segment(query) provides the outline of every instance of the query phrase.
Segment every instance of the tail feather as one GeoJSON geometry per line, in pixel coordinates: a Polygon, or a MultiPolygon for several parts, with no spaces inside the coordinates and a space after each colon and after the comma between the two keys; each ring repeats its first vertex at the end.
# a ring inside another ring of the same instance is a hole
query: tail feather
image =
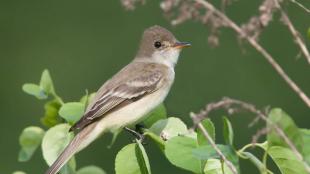
{"type": "Polygon", "coordinates": [[[104,127],[102,127],[102,130],[98,131],[94,131],[94,127],[95,128],[97,123],[96,122],[94,123],[89,125],[80,131],[69,144],[60,155],[56,160],[45,173],[46,174],[57,174],[60,170],[70,159],[74,154],[78,152],[84,148],[98,137],[104,131],[104,127]]]}
{"type": "Polygon", "coordinates": [[[45,173],[46,174],[55,174],[60,171],[60,170],[70,159],[78,150],[79,145],[81,141],[80,140],[79,136],[76,136],[69,144],[60,155],[56,160],[45,173]]]}

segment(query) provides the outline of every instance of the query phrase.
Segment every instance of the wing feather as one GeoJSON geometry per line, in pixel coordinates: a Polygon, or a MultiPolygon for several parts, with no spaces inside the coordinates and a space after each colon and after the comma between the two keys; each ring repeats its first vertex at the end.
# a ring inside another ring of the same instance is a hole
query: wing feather
{"type": "MultiPolygon", "coordinates": [[[[142,75],[138,73],[136,77],[131,77],[130,80],[126,80],[110,89],[102,88],[98,91],[99,97],[95,97],[95,101],[91,103],[91,104],[87,109],[84,115],[76,124],[72,126],[71,130],[77,129],[81,129],[100,118],[104,116],[108,112],[112,111],[123,103],[127,103],[128,104],[138,99],[138,98],[153,92],[157,90],[161,81],[163,77],[163,73],[160,71],[145,71],[142,75]],[[106,91],[99,91],[104,89],[106,91]]],[[[121,106],[124,107],[124,105],[121,106]]]]}

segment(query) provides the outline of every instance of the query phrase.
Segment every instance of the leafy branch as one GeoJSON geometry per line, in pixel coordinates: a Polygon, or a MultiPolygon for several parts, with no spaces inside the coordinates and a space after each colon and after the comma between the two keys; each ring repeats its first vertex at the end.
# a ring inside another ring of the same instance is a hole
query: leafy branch
{"type": "MultiPolygon", "coordinates": [[[[40,100],[45,100],[44,108],[45,112],[43,117],[40,119],[42,124],[47,128],[43,128],[36,126],[30,126],[25,128],[20,135],[19,142],[21,149],[18,156],[18,161],[23,162],[29,161],[39,146],[41,146],[43,157],[47,164],[51,165],[56,159],[62,151],[69,143],[72,139],[74,135],[68,132],[69,128],[81,117],[88,102],[92,99],[93,94],[83,96],[79,102],[69,102],[65,103],[61,97],[56,92],[52,79],[48,70],[43,70],[39,84],[29,83],[24,84],[22,88],[24,92],[35,97],[40,100]]],[[[62,174],[69,174],[73,173],[80,174],[85,174],[89,173],[98,174],[106,174],[103,170],[95,166],[86,166],[76,171],[76,164],[74,156],[61,171],[62,174]]]]}
{"type": "MultiPolygon", "coordinates": [[[[201,120],[208,118],[209,113],[212,111],[217,110],[223,108],[225,109],[231,114],[238,112],[242,109],[253,113],[257,115],[257,117],[261,119],[266,122],[269,126],[269,130],[273,129],[282,140],[286,143],[298,160],[302,161],[303,164],[308,173],[310,173],[310,167],[303,157],[303,155],[299,152],[297,148],[280,126],[274,123],[261,111],[257,109],[254,105],[238,100],[225,97],[226,98],[224,98],[218,102],[212,103],[206,105],[205,109],[201,110],[198,114],[191,113],[191,116],[194,122],[194,127],[198,126],[198,128],[202,130],[204,132],[206,132],[201,124],[201,120]],[[241,108],[235,108],[234,106],[236,105],[240,107],[241,108]]],[[[207,133],[206,136],[209,141],[209,139],[207,133]]],[[[224,161],[228,161],[224,158],[223,159],[224,161]]],[[[216,146],[213,147],[216,148],[216,146]]]]}
{"type": "MultiPolygon", "coordinates": [[[[197,114],[191,113],[194,124],[193,128],[189,128],[177,117],[167,117],[166,108],[162,104],[152,112],[144,122],[146,126],[143,130],[143,135],[155,143],[170,163],[182,169],[199,174],[217,173],[222,174],[235,174],[241,171],[239,164],[240,159],[249,160],[263,174],[272,174],[267,162],[268,154],[283,174],[299,174],[310,173],[310,130],[298,128],[290,116],[281,109],[277,108],[264,112],[256,108],[253,104],[230,98],[224,98],[218,102],[210,103],[197,114]],[[245,110],[256,115],[254,123],[260,120],[265,122],[266,126],[253,136],[253,142],[238,148],[234,146],[234,132],[233,126],[227,117],[223,117],[223,135],[225,142],[219,144],[215,138],[215,127],[210,118],[210,113],[218,109],[225,109],[230,114],[238,114],[241,110],[245,110]],[[249,147],[257,147],[265,151],[261,158],[248,151],[249,147]],[[261,143],[256,142],[262,135],[266,135],[266,139],[261,143]]],[[[282,7],[284,5],[283,0],[264,0],[259,7],[259,15],[251,17],[247,23],[239,26],[225,14],[225,8],[233,2],[227,0],[223,0],[220,11],[208,1],[200,0],[162,0],[161,6],[166,16],[176,16],[170,23],[176,25],[192,19],[197,20],[209,27],[211,32],[208,41],[213,46],[219,45],[219,28],[226,27],[233,29],[240,40],[245,40],[263,56],[280,76],[302,100],[310,108],[310,99],[300,87],[292,80],[269,52],[259,43],[258,39],[262,32],[269,24],[275,12],[280,12],[282,21],[288,28],[301,52],[310,64],[310,57],[309,52],[302,38],[294,26],[289,17],[282,7]]],[[[41,120],[42,126],[29,126],[24,129],[19,138],[21,149],[18,155],[18,161],[23,162],[29,161],[40,146],[42,151],[43,157],[47,165],[51,165],[61,152],[72,139],[74,134],[68,132],[70,126],[80,119],[86,107],[93,97],[94,93],[84,95],[80,100],[72,102],[66,102],[57,94],[52,80],[48,70],[43,70],[39,84],[29,83],[22,86],[23,91],[45,102],[44,107],[45,112],[41,120]]],[[[135,140],[135,142],[124,146],[116,155],[115,164],[115,174],[151,174],[151,166],[146,151],[143,146],[142,140],[135,140]]],[[[100,167],[92,165],[77,169],[75,156],[61,169],[61,174],[106,174],[100,167]]],[[[128,9],[133,10],[137,3],[145,4],[145,0],[122,0],[122,4],[128,9]]],[[[289,1],[301,7],[304,11],[309,12],[305,6],[294,0],[289,1]]],[[[118,133],[114,133],[114,137],[111,143],[112,147],[118,133]]],[[[13,174],[26,174],[21,171],[17,171],[13,174]]]]}
{"type": "MultiPolygon", "coordinates": [[[[189,20],[197,20],[209,27],[211,32],[208,39],[211,46],[216,46],[219,44],[218,37],[220,28],[227,27],[234,30],[237,34],[238,38],[245,40],[263,56],[273,68],[288,85],[310,109],[310,99],[300,87],[293,81],[276,60],[258,41],[259,36],[268,25],[272,19],[275,12],[280,11],[282,17],[281,19],[288,28],[304,56],[310,65],[310,54],[305,44],[286,13],[280,5],[284,0],[264,0],[259,7],[260,15],[251,17],[249,21],[241,26],[238,25],[224,13],[224,11],[218,9],[208,1],[204,0],[185,0],[181,1],[177,0],[163,0],[160,5],[166,16],[177,16],[171,22],[172,25],[177,25],[189,20]]],[[[138,2],[144,3],[144,1],[138,0],[123,0],[123,5],[128,9],[133,11],[134,8],[127,8],[128,4],[132,7],[138,2]]],[[[222,1],[224,6],[227,5],[226,1],[222,1]]]]}
{"type": "MultiPolygon", "coordinates": [[[[167,113],[164,105],[161,105],[149,114],[147,120],[144,121],[145,128],[142,129],[143,135],[147,137],[146,141],[150,140],[154,142],[171,164],[188,171],[199,174],[208,174],[213,173],[224,174],[234,174],[242,172],[239,165],[239,159],[251,161],[254,166],[263,174],[270,174],[274,173],[268,168],[267,157],[268,154],[283,174],[300,174],[309,173],[310,155],[310,131],[306,129],[301,129],[297,127],[293,121],[283,110],[276,108],[270,110],[265,113],[257,109],[254,105],[241,101],[229,98],[225,98],[219,101],[209,104],[197,114],[190,113],[195,125],[190,129],[179,118],[173,117],[167,117],[167,113]],[[268,136],[261,144],[256,142],[247,144],[238,149],[234,144],[234,131],[233,126],[227,117],[223,117],[223,131],[224,143],[218,143],[215,138],[216,129],[213,123],[209,117],[211,112],[218,109],[226,109],[229,114],[237,114],[242,110],[246,110],[257,115],[257,118],[266,122],[268,131],[263,132],[268,136]],[[257,147],[266,151],[260,160],[255,154],[248,151],[249,147],[257,147]]],[[[25,162],[31,159],[38,147],[41,146],[43,157],[47,165],[51,165],[65,147],[72,139],[74,135],[68,132],[70,125],[74,124],[82,115],[86,105],[92,100],[93,94],[87,94],[81,98],[78,102],[65,102],[57,95],[52,95],[51,91],[56,94],[54,86],[49,84],[53,84],[47,69],[42,74],[41,79],[49,79],[41,81],[39,85],[33,84],[33,89],[27,84],[23,86],[25,92],[41,100],[48,100],[45,104],[45,115],[41,121],[45,128],[34,126],[27,127],[22,131],[19,141],[21,148],[18,158],[20,162],[25,162]],[[24,86],[28,86],[26,91],[24,86]],[[57,107],[53,106],[56,102],[57,107]],[[52,101],[54,104],[50,105],[52,101]]],[[[143,146],[142,140],[136,139],[134,143],[126,144],[117,154],[115,160],[115,174],[150,174],[152,170],[147,153],[143,146]]],[[[74,156],[65,166],[61,171],[61,174],[106,174],[101,168],[93,165],[83,167],[77,170],[76,160],[74,156]]],[[[26,174],[18,171],[13,174],[26,174]]],[[[115,141],[113,137],[112,144],[115,141]]]]}

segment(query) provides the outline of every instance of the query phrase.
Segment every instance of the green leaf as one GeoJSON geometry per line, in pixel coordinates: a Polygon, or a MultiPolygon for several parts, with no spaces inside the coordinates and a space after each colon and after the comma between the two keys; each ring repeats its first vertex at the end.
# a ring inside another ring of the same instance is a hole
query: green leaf
{"type": "Polygon", "coordinates": [[[232,126],[230,122],[227,117],[223,117],[223,124],[224,124],[223,128],[223,132],[225,143],[231,145],[233,148],[233,141],[234,135],[232,126]]]}
{"type": "Polygon", "coordinates": [[[85,105],[83,103],[77,102],[71,102],[63,104],[59,111],[59,115],[67,121],[71,125],[75,123],[81,118],[84,113],[85,105]]]}
{"type": "Polygon", "coordinates": [[[270,124],[267,125],[270,130],[268,134],[267,135],[268,145],[269,147],[273,146],[277,146],[288,147],[288,146],[282,138],[277,133],[274,129],[273,130],[273,124],[278,125],[283,130],[286,135],[295,145],[300,152],[302,152],[303,144],[301,134],[298,128],[290,117],[290,116],[285,113],[282,109],[276,108],[271,110],[268,117],[271,122],[273,123],[272,125],[270,124]]]}
{"type": "Polygon", "coordinates": [[[209,159],[209,161],[208,159],[204,168],[204,173],[207,174],[233,174],[233,173],[225,163],[220,161],[219,159],[209,159]]]}
{"type": "Polygon", "coordinates": [[[144,165],[143,162],[141,160],[146,160],[147,159],[143,159],[142,153],[140,149],[138,144],[134,143],[130,144],[129,144],[122,148],[118,153],[115,160],[115,168],[116,174],[148,174],[148,170],[144,168],[146,163],[145,161],[144,161],[144,165]]]}
{"type": "Polygon", "coordinates": [[[92,166],[87,166],[82,168],[78,170],[76,174],[106,174],[106,172],[102,169],[99,167],[91,165],[92,166]]]}
{"type": "Polygon", "coordinates": [[[303,155],[308,164],[310,164],[310,130],[308,129],[300,129],[300,131],[303,141],[304,144],[303,149],[303,155]]]}
{"type": "Polygon", "coordinates": [[[35,84],[27,83],[23,85],[22,88],[24,92],[30,95],[32,95],[41,100],[43,99],[47,99],[48,96],[40,86],[39,86],[35,84]]]}
{"type": "MultiPolygon", "coordinates": [[[[204,127],[207,131],[213,140],[215,141],[215,128],[213,122],[208,118],[209,119],[205,119],[201,122],[204,127]]],[[[201,146],[205,145],[209,145],[209,143],[207,139],[205,137],[200,129],[197,129],[197,136],[198,144],[201,146]]]]}
{"type": "Polygon", "coordinates": [[[265,166],[256,156],[249,152],[243,152],[245,151],[241,152],[241,155],[248,159],[257,167],[260,172],[261,173],[263,174],[267,173],[268,170],[265,166]]]}
{"type": "Polygon", "coordinates": [[[137,158],[141,167],[141,171],[142,170],[144,171],[141,173],[150,174],[151,174],[151,172],[149,160],[146,152],[143,146],[140,141],[141,140],[136,140],[138,147],[137,149],[136,147],[136,152],[137,158]]]}
{"type": "Polygon", "coordinates": [[[60,171],[60,174],[76,174],[76,161],[74,155],[68,162],[68,163],[63,166],[60,171]]]}
{"type": "Polygon", "coordinates": [[[188,134],[188,131],[186,126],[179,118],[173,117],[168,117],[170,118],[160,120],[153,124],[149,130],[159,136],[164,140],[167,140],[171,138],[179,135],[183,135],[188,134]]]}
{"type": "Polygon", "coordinates": [[[170,162],[176,166],[195,173],[202,173],[202,161],[196,158],[193,153],[193,150],[197,148],[198,144],[196,140],[192,138],[183,136],[177,136],[170,139],[166,142],[165,149],[165,154],[167,158],[170,162]]]}
{"type": "MultiPolygon", "coordinates": [[[[201,146],[195,149],[193,149],[193,155],[198,159],[205,161],[209,159],[216,158],[220,158],[220,157],[215,150],[211,145],[207,145],[205,146],[201,146]]],[[[234,149],[229,145],[224,145],[218,144],[217,146],[228,160],[239,170],[239,159],[234,149]]]]}
{"type": "Polygon", "coordinates": [[[307,34],[309,39],[310,39],[310,28],[308,28],[308,30],[307,34]]]}
{"type": "Polygon", "coordinates": [[[21,171],[17,171],[13,172],[13,174],[27,174],[25,172],[21,171]]]}
{"type": "MultiPolygon", "coordinates": [[[[193,155],[198,159],[203,160],[207,160],[213,158],[220,158],[220,157],[215,150],[211,145],[206,145],[204,146],[200,146],[197,148],[193,149],[193,155]]],[[[226,157],[232,153],[234,153],[231,148],[231,147],[227,145],[222,145],[220,144],[216,146],[222,151],[222,152],[226,157]]]]}
{"type": "Polygon", "coordinates": [[[28,161],[32,156],[40,144],[45,133],[45,131],[39,127],[31,126],[26,128],[22,131],[22,132],[19,138],[19,143],[21,147],[21,149],[19,153],[18,160],[21,162],[28,161]]]}
{"type": "Polygon", "coordinates": [[[58,116],[58,112],[61,106],[61,104],[56,100],[52,100],[48,102],[44,105],[45,112],[44,115],[41,119],[41,123],[45,126],[48,127],[52,127],[62,122],[62,119],[58,116]]]}
{"type": "MultiPolygon", "coordinates": [[[[46,133],[43,139],[42,144],[43,157],[48,165],[50,166],[58,157],[65,148],[70,142],[73,138],[73,133],[69,131],[70,127],[72,127],[68,124],[59,124],[49,129],[46,133]]],[[[63,167],[62,172],[62,173],[66,173],[66,171],[75,171],[76,164],[75,163],[74,156],[69,162],[68,164],[63,167]]]]}
{"type": "Polygon", "coordinates": [[[143,122],[145,126],[145,127],[149,128],[156,122],[161,119],[163,119],[167,118],[167,112],[165,107],[164,104],[161,104],[152,111],[148,114],[147,115],[145,118],[146,118],[143,122]]]}
{"type": "Polygon", "coordinates": [[[44,90],[46,94],[53,93],[54,93],[54,88],[53,84],[49,71],[46,69],[45,69],[42,74],[41,77],[40,83],[40,87],[44,90]]]}
{"type": "Polygon", "coordinates": [[[144,132],[144,135],[149,137],[158,145],[160,149],[164,152],[165,145],[165,141],[161,139],[162,138],[152,132],[146,129],[144,132]]]}
{"type": "Polygon", "coordinates": [[[268,153],[276,164],[280,170],[282,174],[307,174],[307,172],[302,162],[298,160],[295,154],[289,149],[284,147],[278,146],[273,146],[269,148],[268,149],[268,153]]]}

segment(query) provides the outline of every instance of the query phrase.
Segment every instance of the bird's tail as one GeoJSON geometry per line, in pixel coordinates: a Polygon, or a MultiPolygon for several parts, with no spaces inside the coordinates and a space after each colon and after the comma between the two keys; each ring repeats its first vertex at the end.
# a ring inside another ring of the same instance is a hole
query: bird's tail
{"type": "Polygon", "coordinates": [[[74,138],[70,143],[64,150],[56,160],[45,173],[46,174],[56,174],[70,159],[77,151],[77,149],[80,143],[80,140],[76,138],[74,138]]]}
{"type": "Polygon", "coordinates": [[[74,154],[81,150],[89,144],[101,134],[95,132],[95,134],[91,133],[95,128],[96,124],[92,124],[90,125],[89,125],[79,132],[69,144],[63,151],[60,155],[56,160],[45,173],[46,174],[57,174],[60,170],[70,159],[74,154]]]}

